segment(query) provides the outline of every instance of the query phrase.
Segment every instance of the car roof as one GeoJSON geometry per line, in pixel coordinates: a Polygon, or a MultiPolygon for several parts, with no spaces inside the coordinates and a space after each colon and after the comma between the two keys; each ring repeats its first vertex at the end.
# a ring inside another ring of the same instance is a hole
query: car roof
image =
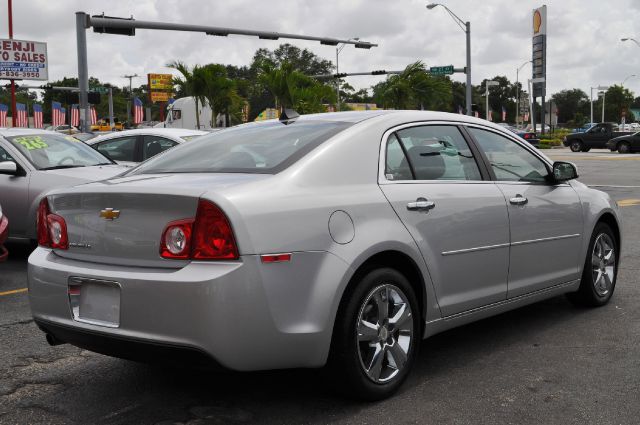
{"type": "Polygon", "coordinates": [[[89,144],[108,139],[119,137],[124,137],[134,135],[149,135],[166,136],[174,138],[179,138],[185,136],[204,135],[209,134],[209,132],[200,130],[177,128],[158,128],[148,127],[150,128],[133,129],[106,133],[104,134],[100,134],[96,137],[85,141],[89,144]]]}
{"type": "Polygon", "coordinates": [[[15,127],[0,127],[0,134],[4,137],[11,137],[24,135],[43,134],[60,134],[53,131],[33,128],[15,127]]]}

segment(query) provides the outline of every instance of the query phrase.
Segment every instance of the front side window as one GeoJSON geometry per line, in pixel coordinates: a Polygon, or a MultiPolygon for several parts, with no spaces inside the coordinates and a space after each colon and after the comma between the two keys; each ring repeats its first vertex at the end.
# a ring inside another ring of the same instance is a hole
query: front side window
{"type": "Polygon", "coordinates": [[[109,158],[115,161],[123,161],[134,162],[135,160],[136,142],[137,136],[129,136],[109,140],[104,142],[98,143],[96,149],[109,158]]]}
{"type": "Polygon", "coordinates": [[[132,174],[175,173],[255,173],[274,174],[289,166],[325,141],[352,125],[348,122],[300,120],[286,125],[278,121],[246,125],[227,129],[199,137],[189,142],[177,146],[173,149],[148,161],[132,171],[132,174]]]}
{"type": "MultiPolygon", "coordinates": [[[[402,176],[406,177],[408,167],[410,175],[417,180],[482,180],[478,166],[470,149],[457,127],[444,125],[429,125],[407,128],[397,131],[397,140],[390,138],[387,148],[387,168],[396,170],[402,176]]],[[[394,175],[393,179],[397,179],[394,175]]]]}
{"type": "Polygon", "coordinates": [[[498,181],[517,181],[522,182],[545,183],[547,180],[549,172],[544,162],[529,151],[512,140],[493,132],[471,127],[468,129],[486,155],[490,163],[492,169],[498,181]]]}
{"type": "Polygon", "coordinates": [[[21,154],[39,170],[82,167],[100,165],[111,164],[112,162],[107,158],[87,145],[72,136],[54,133],[48,134],[40,133],[42,134],[36,134],[6,137],[9,142],[19,150],[21,154]]]}
{"type": "Polygon", "coordinates": [[[11,162],[15,162],[15,161],[11,155],[2,147],[0,145],[0,162],[5,162],[9,161],[11,162]]]}

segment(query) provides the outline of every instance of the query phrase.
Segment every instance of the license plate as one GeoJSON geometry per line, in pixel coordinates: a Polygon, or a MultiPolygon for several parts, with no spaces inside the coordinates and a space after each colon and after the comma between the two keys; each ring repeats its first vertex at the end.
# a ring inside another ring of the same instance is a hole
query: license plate
{"type": "Polygon", "coordinates": [[[93,279],[78,277],[71,277],[69,280],[68,292],[70,305],[74,320],[95,325],[109,327],[119,327],[120,317],[120,286],[118,282],[93,279]]]}

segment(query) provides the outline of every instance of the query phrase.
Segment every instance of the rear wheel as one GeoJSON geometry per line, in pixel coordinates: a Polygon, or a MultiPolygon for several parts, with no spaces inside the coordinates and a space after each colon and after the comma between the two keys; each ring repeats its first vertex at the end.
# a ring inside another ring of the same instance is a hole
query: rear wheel
{"type": "Polygon", "coordinates": [[[570,143],[570,148],[572,152],[579,152],[583,149],[583,145],[581,141],[577,140],[575,140],[570,143]]]}
{"type": "Polygon", "coordinates": [[[584,265],[581,283],[578,291],[574,293],[568,294],[568,298],[576,305],[592,307],[602,306],[608,303],[614,291],[616,282],[617,274],[618,257],[616,240],[610,227],[604,223],[598,223],[596,226],[592,235],[584,265]]]}
{"type": "Polygon", "coordinates": [[[618,145],[618,152],[621,154],[625,154],[630,153],[630,144],[627,142],[620,142],[618,145]]]}
{"type": "Polygon", "coordinates": [[[417,353],[420,341],[420,316],[416,296],[407,279],[399,272],[390,268],[378,268],[368,272],[361,277],[353,288],[345,294],[336,322],[330,358],[330,365],[335,386],[351,397],[368,400],[379,400],[390,396],[399,388],[409,373],[417,353]]]}

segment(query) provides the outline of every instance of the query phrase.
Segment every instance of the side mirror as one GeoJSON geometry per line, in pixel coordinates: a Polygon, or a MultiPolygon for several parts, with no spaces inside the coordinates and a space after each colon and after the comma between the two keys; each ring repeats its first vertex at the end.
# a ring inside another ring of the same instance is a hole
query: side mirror
{"type": "Polygon", "coordinates": [[[563,182],[574,179],[578,178],[578,174],[576,166],[573,163],[560,161],[553,162],[553,176],[556,182],[563,182]]]}
{"type": "Polygon", "coordinates": [[[18,171],[18,168],[16,163],[12,161],[3,161],[5,162],[0,162],[0,174],[11,175],[17,175],[18,171]]]}

